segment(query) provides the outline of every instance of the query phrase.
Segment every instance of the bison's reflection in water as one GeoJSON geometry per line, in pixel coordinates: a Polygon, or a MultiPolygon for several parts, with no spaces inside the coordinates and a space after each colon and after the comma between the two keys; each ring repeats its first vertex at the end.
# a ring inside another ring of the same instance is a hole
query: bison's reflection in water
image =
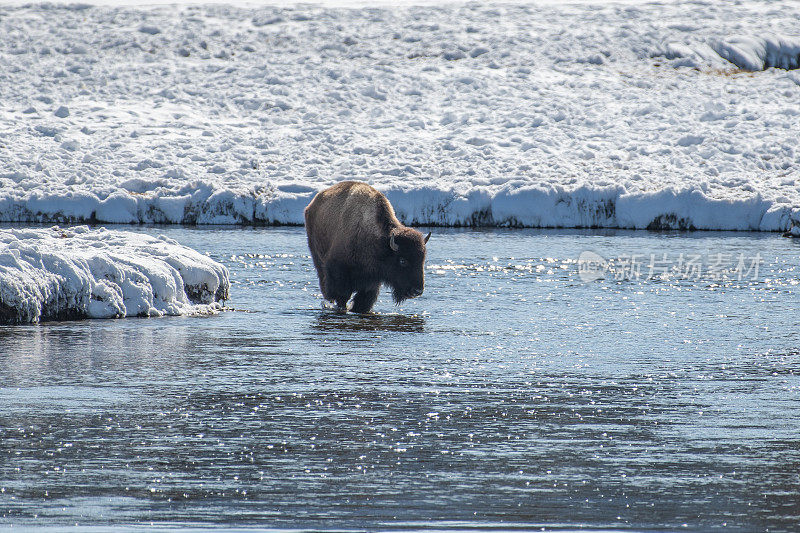
{"type": "Polygon", "coordinates": [[[367,314],[344,313],[332,310],[326,310],[318,313],[316,322],[312,327],[316,330],[329,332],[334,331],[348,331],[352,332],[365,331],[380,331],[411,332],[420,333],[424,331],[425,318],[418,315],[382,314],[375,313],[367,314]]]}

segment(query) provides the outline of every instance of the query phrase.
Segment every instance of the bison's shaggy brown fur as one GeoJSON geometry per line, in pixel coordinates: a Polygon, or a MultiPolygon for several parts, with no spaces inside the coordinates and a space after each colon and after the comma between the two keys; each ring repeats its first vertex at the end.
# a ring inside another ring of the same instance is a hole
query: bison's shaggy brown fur
{"type": "Polygon", "coordinates": [[[318,193],[305,210],[305,220],[309,246],[324,298],[337,304],[343,310],[354,292],[352,312],[369,313],[377,298],[381,284],[390,286],[396,303],[421,295],[424,288],[424,264],[427,238],[416,230],[404,226],[397,218],[391,205],[385,196],[364,182],[345,181],[318,193]]]}

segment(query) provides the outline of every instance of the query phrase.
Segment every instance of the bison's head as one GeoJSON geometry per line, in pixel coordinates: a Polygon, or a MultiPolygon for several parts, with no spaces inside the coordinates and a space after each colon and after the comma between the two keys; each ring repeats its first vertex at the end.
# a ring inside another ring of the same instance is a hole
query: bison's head
{"type": "Polygon", "coordinates": [[[424,289],[424,264],[426,253],[426,244],[431,234],[424,236],[419,232],[413,229],[405,227],[391,229],[387,244],[388,252],[384,268],[387,283],[392,289],[394,301],[398,304],[406,299],[420,296],[424,289]]]}

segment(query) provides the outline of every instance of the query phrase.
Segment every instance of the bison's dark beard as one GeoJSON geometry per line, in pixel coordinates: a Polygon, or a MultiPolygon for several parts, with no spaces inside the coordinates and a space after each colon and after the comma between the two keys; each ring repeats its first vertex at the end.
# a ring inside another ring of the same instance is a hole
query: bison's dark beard
{"type": "Polygon", "coordinates": [[[410,297],[410,295],[407,291],[397,287],[392,287],[392,293],[393,299],[396,305],[402,304],[402,302],[410,297]]]}
{"type": "Polygon", "coordinates": [[[407,299],[412,299],[417,297],[421,295],[423,291],[421,289],[417,290],[410,287],[398,287],[392,286],[392,295],[396,305],[398,305],[407,299]]]}

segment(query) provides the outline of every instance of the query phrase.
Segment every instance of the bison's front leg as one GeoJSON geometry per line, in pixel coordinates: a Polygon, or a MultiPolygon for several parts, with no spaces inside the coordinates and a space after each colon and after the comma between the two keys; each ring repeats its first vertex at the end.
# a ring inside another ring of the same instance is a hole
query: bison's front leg
{"type": "Polygon", "coordinates": [[[379,291],[379,285],[365,290],[359,290],[355,295],[353,299],[352,312],[357,313],[369,313],[371,310],[378,297],[379,291]]]}

